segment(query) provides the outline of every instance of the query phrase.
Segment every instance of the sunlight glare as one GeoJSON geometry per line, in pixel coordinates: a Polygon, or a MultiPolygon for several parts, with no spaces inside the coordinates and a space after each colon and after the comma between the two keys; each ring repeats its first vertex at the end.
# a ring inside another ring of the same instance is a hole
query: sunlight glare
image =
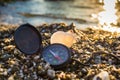
{"type": "MultiPolygon", "coordinates": [[[[116,32],[120,33],[120,28],[114,27],[110,24],[112,24],[116,25],[117,24],[117,20],[118,18],[116,14],[116,10],[117,11],[115,8],[116,4],[116,0],[103,0],[104,6],[103,7],[104,11],[100,12],[98,15],[98,19],[99,23],[102,27],[103,30],[112,32],[116,32]]],[[[100,1],[102,0],[98,0],[100,1]]]]}
{"type": "Polygon", "coordinates": [[[98,19],[100,24],[104,26],[104,25],[117,24],[116,20],[117,22],[117,18],[116,13],[115,4],[116,0],[104,0],[104,7],[103,5],[104,11],[100,12],[98,15],[98,19]]]}

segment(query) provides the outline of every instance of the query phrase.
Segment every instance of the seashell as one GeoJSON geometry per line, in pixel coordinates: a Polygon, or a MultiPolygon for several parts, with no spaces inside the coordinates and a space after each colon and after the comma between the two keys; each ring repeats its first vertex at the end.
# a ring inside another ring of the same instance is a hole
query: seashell
{"type": "Polygon", "coordinates": [[[53,34],[51,37],[50,42],[51,44],[55,43],[59,43],[67,46],[67,47],[71,47],[73,43],[75,43],[76,40],[74,35],[73,34],[69,32],[58,31],[54,33],[53,34]]]}
{"type": "Polygon", "coordinates": [[[93,80],[99,80],[97,79],[102,80],[110,80],[110,79],[109,75],[107,71],[103,71],[98,74],[94,76],[93,80]]]}

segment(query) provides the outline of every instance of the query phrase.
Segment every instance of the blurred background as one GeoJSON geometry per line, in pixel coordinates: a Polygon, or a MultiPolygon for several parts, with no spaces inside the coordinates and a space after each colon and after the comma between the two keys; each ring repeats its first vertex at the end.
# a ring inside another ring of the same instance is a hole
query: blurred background
{"type": "Polygon", "coordinates": [[[113,31],[118,30],[116,31],[120,32],[120,29],[117,28],[120,27],[120,0],[0,0],[0,23],[15,24],[31,23],[31,24],[35,25],[39,25],[45,23],[56,23],[63,22],[68,24],[72,23],[72,22],[76,24],[78,28],[93,27],[101,27],[107,30],[113,31]],[[111,28],[112,26],[112,30],[111,28]]]}

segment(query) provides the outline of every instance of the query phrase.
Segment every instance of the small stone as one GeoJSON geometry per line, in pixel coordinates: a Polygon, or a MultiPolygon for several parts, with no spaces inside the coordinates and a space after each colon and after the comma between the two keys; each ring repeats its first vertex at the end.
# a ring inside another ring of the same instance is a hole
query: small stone
{"type": "Polygon", "coordinates": [[[16,61],[12,60],[10,60],[9,63],[11,65],[13,65],[17,63],[16,61]]]}
{"type": "Polygon", "coordinates": [[[54,78],[55,76],[55,71],[51,69],[49,69],[47,70],[47,74],[50,78],[54,78]]]}
{"type": "Polygon", "coordinates": [[[5,46],[5,44],[1,42],[0,45],[1,47],[5,46]]]}
{"type": "Polygon", "coordinates": [[[46,76],[47,73],[46,70],[42,69],[37,72],[39,76],[46,76]]]}
{"type": "Polygon", "coordinates": [[[88,73],[87,69],[85,68],[84,67],[81,71],[83,75],[87,75],[88,73]]]}
{"type": "Polygon", "coordinates": [[[7,38],[5,39],[4,40],[5,43],[10,43],[11,41],[11,39],[7,38]]]}
{"type": "Polygon", "coordinates": [[[61,72],[58,76],[58,78],[65,79],[66,79],[66,74],[63,72],[61,72]]]}
{"type": "Polygon", "coordinates": [[[76,75],[72,73],[71,74],[71,78],[74,79],[76,78],[76,75]]]}
{"type": "Polygon", "coordinates": [[[101,57],[102,56],[98,55],[96,56],[95,57],[95,62],[96,64],[100,64],[102,61],[101,62],[101,57]]]}
{"type": "Polygon", "coordinates": [[[0,60],[6,61],[7,60],[12,57],[12,56],[6,53],[4,53],[4,54],[0,56],[0,60]]]}
{"type": "Polygon", "coordinates": [[[7,79],[10,80],[14,80],[14,75],[12,75],[7,79]]]}
{"type": "Polygon", "coordinates": [[[20,71],[20,74],[19,74],[22,79],[24,76],[22,68],[20,71]]]}
{"type": "Polygon", "coordinates": [[[44,37],[45,36],[49,38],[51,35],[51,33],[44,33],[44,37]]]}
{"type": "Polygon", "coordinates": [[[37,68],[38,70],[42,70],[42,66],[39,65],[37,68]]]}
{"type": "Polygon", "coordinates": [[[49,63],[47,63],[44,68],[46,70],[51,68],[49,63]]]}
{"type": "Polygon", "coordinates": [[[35,56],[34,59],[36,60],[40,58],[40,56],[35,56]]]}
{"type": "Polygon", "coordinates": [[[7,71],[7,73],[11,72],[12,69],[10,67],[7,71]]]}
{"type": "Polygon", "coordinates": [[[35,68],[36,64],[33,60],[33,65],[35,68]]]}
{"type": "Polygon", "coordinates": [[[71,79],[71,75],[70,74],[66,74],[66,78],[69,79],[71,79]]]}
{"type": "Polygon", "coordinates": [[[0,68],[0,72],[3,72],[5,70],[2,68],[0,68]]]}
{"type": "Polygon", "coordinates": [[[36,72],[33,72],[33,76],[34,80],[36,80],[38,78],[36,72]]]}
{"type": "Polygon", "coordinates": [[[7,33],[3,35],[4,38],[9,36],[9,33],[7,33]]]}
{"type": "Polygon", "coordinates": [[[16,49],[15,48],[15,46],[13,45],[10,45],[6,46],[2,49],[9,51],[16,49]]]}
{"type": "Polygon", "coordinates": [[[8,73],[6,69],[3,73],[5,75],[9,74],[8,73]]]}

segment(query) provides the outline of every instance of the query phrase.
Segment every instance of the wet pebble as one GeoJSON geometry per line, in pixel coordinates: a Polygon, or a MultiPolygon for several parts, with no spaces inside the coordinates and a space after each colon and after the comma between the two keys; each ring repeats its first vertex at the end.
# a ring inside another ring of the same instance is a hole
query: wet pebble
{"type": "Polygon", "coordinates": [[[53,79],[54,77],[55,79],[55,71],[51,69],[48,69],[47,72],[48,77],[53,79]]]}
{"type": "Polygon", "coordinates": [[[11,51],[15,49],[15,46],[13,45],[7,45],[9,46],[5,46],[3,49],[7,51],[11,51]]]}
{"type": "Polygon", "coordinates": [[[6,61],[10,58],[12,58],[12,55],[8,54],[9,53],[5,53],[1,55],[0,56],[0,60],[2,61],[6,61]]]}

